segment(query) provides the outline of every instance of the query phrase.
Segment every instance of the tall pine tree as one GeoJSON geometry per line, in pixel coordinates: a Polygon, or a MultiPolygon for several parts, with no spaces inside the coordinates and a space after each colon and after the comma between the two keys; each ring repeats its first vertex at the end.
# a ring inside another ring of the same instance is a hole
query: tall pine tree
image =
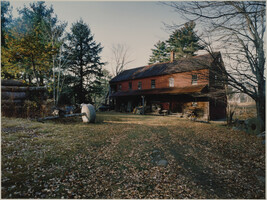
{"type": "Polygon", "coordinates": [[[84,23],[82,19],[72,25],[71,32],[67,36],[67,41],[65,45],[64,44],[65,51],[64,53],[67,58],[68,62],[66,69],[73,78],[69,81],[69,86],[71,86],[73,94],[75,98],[75,103],[91,103],[91,97],[89,93],[95,78],[102,75],[102,68],[103,64],[99,55],[103,49],[100,43],[96,43],[90,29],[88,25],[84,23]]]}
{"type": "Polygon", "coordinates": [[[149,60],[149,64],[160,63],[169,61],[169,59],[170,55],[169,55],[166,43],[163,41],[159,41],[154,45],[155,49],[151,49],[152,51],[152,55],[151,55],[149,60]]]}
{"type": "Polygon", "coordinates": [[[183,57],[194,56],[196,51],[204,48],[199,44],[199,38],[194,30],[195,26],[196,26],[195,22],[192,21],[187,23],[183,27],[174,31],[170,36],[169,40],[166,41],[169,46],[169,51],[174,51],[175,53],[175,57],[179,59],[179,58],[183,57]]]}
{"type": "Polygon", "coordinates": [[[168,40],[164,42],[165,41],[159,41],[155,46],[154,44],[155,49],[152,49],[152,55],[151,55],[149,60],[149,64],[166,62],[170,60],[170,53],[172,50],[175,54],[175,59],[178,59],[182,57],[194,56],[196,51],[203,49],[203,48],[199,43],[200,38],[199,38],[194,30],[194,29],[196,25],[192,20],[191,22],[185,23],[184,27],[181,28],[176,30],[170,35],[168,40]]]}

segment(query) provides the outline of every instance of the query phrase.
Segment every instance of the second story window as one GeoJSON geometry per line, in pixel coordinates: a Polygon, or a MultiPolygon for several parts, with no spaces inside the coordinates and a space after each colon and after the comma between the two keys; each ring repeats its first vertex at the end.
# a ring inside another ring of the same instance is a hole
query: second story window
{"type": "Polygon", "coordinates": [[[122,85],[120,83],[118,86],[118,91],[121,91],[122,85]]]}
{"type": "Polygon", "coordinates": [[[151,80],[151,87],[152,89],[156,87],[156,85],[154,84],[156,84],[155,81],[156,80],[151,80]]]}
{"type": "Polygon", "coordinates": [[[142,82],[140,80],[138,83],[138,90],[141,90],[142,88],[142,82]]]}
{"type": "Polygon", "coordinates": [[[169,78],[169,87],[174,87],[174,78],[169,78]]]}
{"type": "Polygon", "coordinates": [[[132,88],[132,82],[129,82],[129,90],[133,89],[132,88]]]}
{"type": "Polygon", "coordinates": [[[192,102],[192,107],[197,107],[197,102],[192,102]]]}
{"type": "Polygon", "coordinates": [[[197,85],[197,79],[198,79],[197,75],[192,75],[192,85],[197,85]]]}

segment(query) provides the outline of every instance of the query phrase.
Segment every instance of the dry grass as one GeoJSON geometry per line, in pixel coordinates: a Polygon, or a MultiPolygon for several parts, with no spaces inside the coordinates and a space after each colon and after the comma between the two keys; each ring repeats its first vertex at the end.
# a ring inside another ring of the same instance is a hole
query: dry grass
{"type": "Polygon", "coordinates": [[[146,116],[110,113],[97,113],[97,120],[95,124],[84,124],[77,118],[38,123],[23,119],[2,118],[2,198],[138,198],[265,198],[265,150],[260,139],[253,135],[248,135],[242,132],[231,130],[222,125],[199,123],[179,119],[173,116],[146,116]],[[168,165],[164,167],[156,165],[151,156],[156,149],[161,157],[168,161],[168,165]]]}
{"type": "Polygon", "coordinates": [[[251,118],[253,118],[257,117],[256,109],[256,105],[252,103],[241,103],[237,104],[231,105],[233,112],[234,110],[234,114],[233,118],[235,119],[244,120],[251,118]]]}

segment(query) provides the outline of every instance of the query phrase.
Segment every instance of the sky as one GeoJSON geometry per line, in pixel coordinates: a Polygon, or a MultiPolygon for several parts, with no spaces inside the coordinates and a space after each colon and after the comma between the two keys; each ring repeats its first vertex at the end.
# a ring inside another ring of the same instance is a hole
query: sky
{"type": "MultiPolygon", "coordinates": [[[[181,17],[169,7],[155,1],[140,2],[120,1],[113,2],[107,1],[106,2],[100,1],[46,1],[46,5],[52,5],[60,21],[64,21],[68,23],[67,29],[65,30],[69,31],[72,24],[82,18],[85,23],[88,24],[94,36],[95,41],[99,43],[100,42],[104,48],[101,54],[102,61],[109,63],[104,67],[112,72],[112,70],[114,57],[111,50],[112,45],[123,44],[129,47],[129,60],[134,60],[126,68],[133,68],[143,66],[148,64],[149,57],[151,54],[151,50],[158,41],[166,40],[170,34],[170,31],[167,31],[163,23],[171,24],[174,23],[182,23],[181,17]]],[[[17,11],[18,8],[23,8],[24,4],[28,6],[31,1],[11,1],[10,3],[13,8],[12,14],[14,18],[18,16],[17,11]]]]}

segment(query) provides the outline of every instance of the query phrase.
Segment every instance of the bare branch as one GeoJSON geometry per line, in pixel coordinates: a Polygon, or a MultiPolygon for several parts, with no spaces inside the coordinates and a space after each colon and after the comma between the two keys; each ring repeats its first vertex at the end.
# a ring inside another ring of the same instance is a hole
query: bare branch
{"type": "Polygon", "coordinates": [[[129,57],[130,57],[129,52],[129,47],[128,47],[124,44],[113,44],[112,47],[112,52],[114,60],[114,62],[113,75],[116,76],[122,72],[129,63],[133,62],[133,60],[130,60],[129,57]]]}

